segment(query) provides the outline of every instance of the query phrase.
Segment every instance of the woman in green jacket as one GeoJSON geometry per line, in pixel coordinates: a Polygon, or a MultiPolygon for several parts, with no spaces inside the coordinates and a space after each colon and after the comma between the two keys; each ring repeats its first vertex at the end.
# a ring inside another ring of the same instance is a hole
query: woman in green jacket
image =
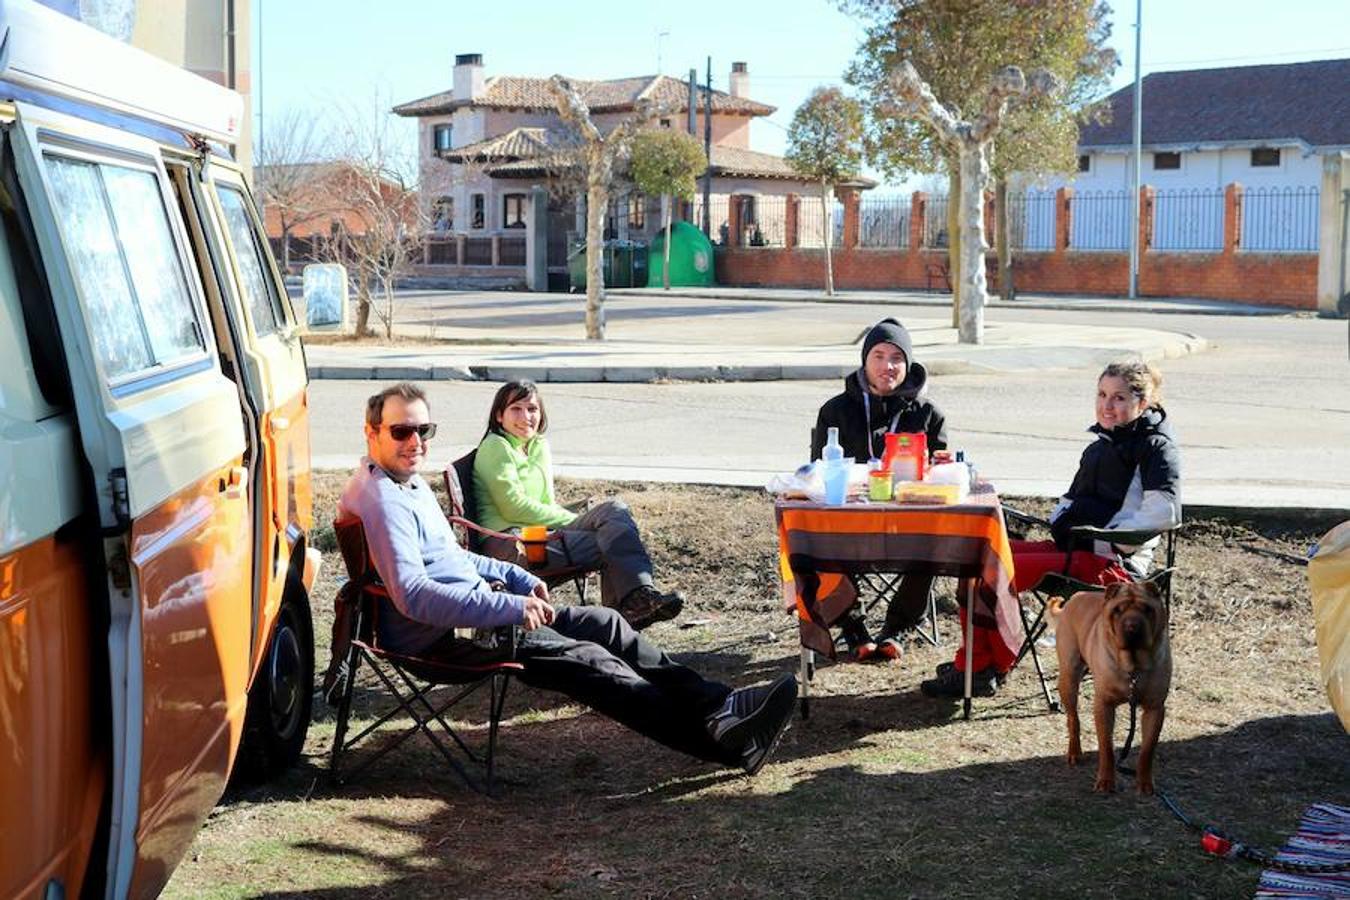
{"type": "Polygon", "coordinates": [[[569,558],[574,564],[601,565],[602,604],[616,609],[636,629],[677,616],[684,602],[680,592],[663,593],[653,585],[651,562],[626,503],[610,498],[579,514],[556,502],[549,446],[543,435],[549,422],[536,384],[528,379],[507,382],[496,393],[490,411],[486,431],[475,456],[473,473],[480,525],[495,530],[517,533],[527,525],[545,525],[552,531],[547,552],[559,562],[569,558]]]}

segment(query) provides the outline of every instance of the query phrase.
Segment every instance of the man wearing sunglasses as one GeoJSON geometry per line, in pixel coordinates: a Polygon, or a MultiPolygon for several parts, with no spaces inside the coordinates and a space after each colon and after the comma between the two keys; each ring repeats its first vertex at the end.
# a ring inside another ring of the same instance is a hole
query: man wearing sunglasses
{"type": "Polygon", "coordinates": [[[339,502],[339,514],[362,520],[371,558],[389,593],[380,610],[378,642],[396,652],[471,664],[498,652],[455,636],[454,628],[521,627],[515,659],[524,665],[519,679],[532,686],[561,692],[636,731],[683,753],[755,774],[764,763],[790,720],[798,686],[793,675],[784,675],[769,685],[733,690],[679,664],[631,628],[619,614],[608,607],[553,607],[545,583],[518,566],[461,549],[435,495],[418,472],[436,430],[425,394],[418,386],[403,382],[384,389],[367,401],[365,432],[369,451],[350,479],[339,502]]]}

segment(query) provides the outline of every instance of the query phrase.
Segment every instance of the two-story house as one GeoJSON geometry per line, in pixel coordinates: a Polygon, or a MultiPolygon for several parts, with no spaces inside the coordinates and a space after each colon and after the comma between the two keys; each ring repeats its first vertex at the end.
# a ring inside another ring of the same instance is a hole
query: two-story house
{"type": "MultiPolygon", "coordinates": [[[[528,191],[549,177],[548,159],[566,137],[547,78],[486,75],[481,54],[462,54],[456,57],[452,89],[394,107],[395,114],[418,119],[419,171],[424,201],[433,230],[476,236],[507,234],[525,227],[528,191]]],[[[782,157],[750,150],[750,123],[754,118],[771,115],[775,108],[748,98],[749,74],[745,62],[732,63],[728,91],[711,91],[710,218],[714,241],[726,221],[730,194],[746,195],[770,203],[789,194],[813,194],[817,188],[796,174],[782,157]]],[[[662,74],[597,81],[574,81],[603,132],[633,112],[639,98],[658,102],[667,112],[650,127],[688,128],[689,84],[662,74]]],[[[660,228],[659,199],[640,196],[625,185],[617,185],[610,212],[609,234],[625,238],[649,238],[660,228]]],[[[702,139],[709,92],[696,86],[694,134],[702,139]]],[[[575,231],[575,212],[569,203],[565,209],[555,207],[556,221],[575,231]]],[[[755,219],[752,200],[742,221],[755,219]]]]}

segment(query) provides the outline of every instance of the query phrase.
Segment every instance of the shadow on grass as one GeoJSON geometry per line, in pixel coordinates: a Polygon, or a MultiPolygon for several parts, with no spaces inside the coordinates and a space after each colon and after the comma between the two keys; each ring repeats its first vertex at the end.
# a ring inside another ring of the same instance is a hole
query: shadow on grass
{"type": "MultiPolygon", "coordinates": [[[[472,794],[425,750],[398,751],[398,762],[382,762],[357,784],[315,796],[341,798],[357,808],[336,836],[296,838],[289,846],[308,867],[352,867],[351,883],[337,887],[266,894],[275,897],[457,896],[831,896],[846,890],[851,896],[1112,897],[1153,896],[1225,897],[1249,895],[1260,872],[1253,866],[1205,857],[1195,836],[1169,815],[1156,799],[1136,796],[1127,779],[1114,797],[1092,794],[1092,766],[1066,767],[1057,743],[1052,754],[1005,762],[950,764],[906,748],[937,732],[955,757],[971,759],[998,721],[952,722],[947,708],[898,693],[893,697],[821,697],[809,723],[796,722],[769,766],[753,781],[685,758],[590,716],[513,725],[503,732],[503,783],[496,799],[472,794]],[[398,809],[414,797],[431,800],[435,812],[409,820],[398,809]],[[870,743],[879,730],[902,730],[891,746],[870,743]],[[390,852],[380,835],[397,836],[406,850],[390,852]]],[[[1274,848],[1295,828],[1302,808],[1318,799],[1345,802],[1350,775],[1345,735],[1330,714],[1263,718],[1195,739],[1163,742],[1159,752],[1159,784],[1197,821],[1216,823],[1252,844],[1274,848]]],[[[325,773],[312,765],[295,777],[304,784],[325,773]]]]}

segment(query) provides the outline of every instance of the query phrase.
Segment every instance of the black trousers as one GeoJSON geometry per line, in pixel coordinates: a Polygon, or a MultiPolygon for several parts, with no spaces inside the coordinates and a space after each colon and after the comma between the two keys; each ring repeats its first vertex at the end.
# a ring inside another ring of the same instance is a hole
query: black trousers
{"type": "MultiPolygon", "coordinates": [[[[706,679],[690,668],[678,663],[633,629],[616,611],[607,607],[571,606],[557,608],[554,624],[520,634],[515,659],[524,665],[519,680],[533,687],[561,693],[647,737],[688,755],[726,765],[736,765],[740,759],[712,740],[705,719],[720,707],[730,692],[729,687],[706,679]]],[[[492,653],[450,633],[420,655],[458,663],[470,662],[492,653]]]]}

